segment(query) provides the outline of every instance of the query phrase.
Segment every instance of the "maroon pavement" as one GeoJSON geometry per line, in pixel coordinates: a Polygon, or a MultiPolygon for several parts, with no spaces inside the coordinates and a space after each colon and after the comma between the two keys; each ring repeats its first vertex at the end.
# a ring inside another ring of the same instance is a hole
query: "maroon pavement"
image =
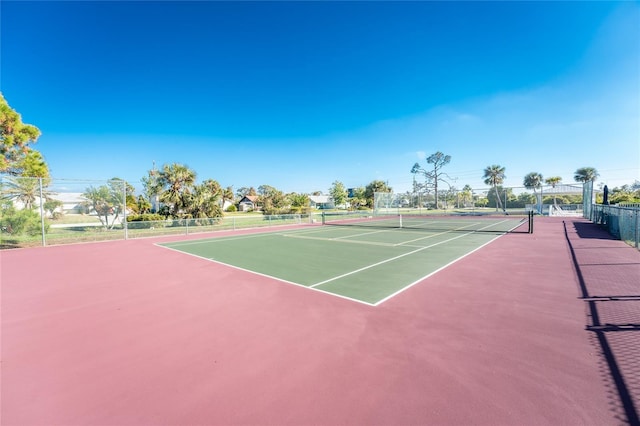
{"type": "MultiPolygon", "coordinates": [[[[624,422],[625,409],[613,384],[600,344],[591,330],[580,281],[561,218],[537,219],[534,234],[508,234],[375,308],[169,251],[153,244],[158,238],[4,251],[0,253],[2,310],[1,421],[2,425],[151,425],[158,424],[271,425],[392,425],[401,424],[460,425],[612,425],[624,422]]],[[[581,244],[597,244],[601,240],[578,238],[581,244]]]]}

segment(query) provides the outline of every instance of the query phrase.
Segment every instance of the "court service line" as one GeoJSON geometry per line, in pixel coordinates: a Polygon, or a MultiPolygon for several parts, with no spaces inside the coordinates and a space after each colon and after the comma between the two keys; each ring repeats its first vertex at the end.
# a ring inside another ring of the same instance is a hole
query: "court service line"
{"type": "Polygon", "coordinates": [[[390,232],[393,230],[379,230],[377,231],[373,231],[363,232],[355,234],[347,235],[339,237],[335,237],[332,239],[337,240],[347,239],[349,238],[362,236],[367,235],[375,234],[385,232],[390,232]]]}
{"type": "MultiPolygon", "coordinates": [[[[427,236],[395,244],[395,246],[403,246],[409,243],[426,239],[433,238],[433,237],[453,232],[462,230],[467,227],[476,225],[480,222],[476,222],[462,227],[445,231],[427,236]]],[[[470,231],[473,232],[475,231],[470,231]]]]}
{"type": "MultiPolygon", "coordinates": [[[[299,229],[293,229],[289,231],[283,231],[271,229],[267,229],[262,232],[258,232],[249,234],[215,237],[211,237],[194,240],[185,240],[173,242],[157,243],[155,244],[168,244],[174,247],[185,247],[185,246],[219,242],[232,241],[242,239],[256,238],[260,237],[284,234],[285,232],[289,233],[305,233],[320,232],[319,230],[299,229]]],[[[262,230],[266,228],[258,228],[262,230]]]]}
{"type": "Polygon", "coordinates": [[[499,234],[494,238],[487,242],[468,252],[435,270],[402,288],[384,298],[373,304],[375,307],[394,297],[417,284],[446,268],[468,256],[477,251],[496,240],[498,238],[505,234],[499,234]]]}
{"type": "MultiPolygon", "coordinates": [[[[411,255],[424,250],[430,248],[455,240],[466,236],[474,233],[476,231],[472,231],[467,233],[445,240],[402,254],[367,266],[323,281],[317,283],[310,286],[310,288],[314,288],[321,285],[355,274],[363,271],[401,258],[407,256],[411,255]]],[[[481,230],[491,226],[494,226],[507,220],[499,222],[479,229],[481,230]]]]}
{"type": "Polygon", "coordinates": [[[348,243],[353,244],[373,245],[377,246],[394,247],[398,245],[391,243],[375,242],[354,240],[348,240],[336,238],[318,237],[304,235],[288,234],[280,234],[280,236],[288,238],[296,238],[301,239],[316,240],[332,242],[348,243]]]}
{"type": "Polygon", "coordinates": [[[370,306],[375,306],[374,304],[361,300],[316,288],[313,288],[309,286],[284,279],[237,266],[216,260],[177,249],[171,247],[155,244],[156,246],[179,253],[194,257],[237,270],[249,273],[281,282],[287,284],[308,289],[335,297],[370,306]]]}
{"type": "MultiPolygon", "coordinates": [[[[373,304],[374,306],[378,306],[388,300],[398,295],[406,290],[411,287],[419,283],[435,274],[453,264],[468,256],[486,246],[505,234],[506,232],[498,235],[494,238],[469,252],[453,260],[445,265],[415,281],[373,304]]],[[[523,222],[518,222],[520,223],[514,225],[509,231],[513,230],[520,226],[523,222]]],[[[508,220],[504,220],[504,221],[494,224],[495,225],[503,222],[508,220]]]]}

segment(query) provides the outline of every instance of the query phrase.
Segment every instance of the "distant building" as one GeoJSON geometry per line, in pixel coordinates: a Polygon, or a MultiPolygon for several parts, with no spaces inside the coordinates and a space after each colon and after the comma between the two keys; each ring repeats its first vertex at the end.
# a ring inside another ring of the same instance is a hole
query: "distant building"
{"type": "Polygon", "coordinates": [[[61,212],[65,214],[69,213],[74,214],[86,213],[89,209],[86,206],[87,199],[83,195],[83,193],[70,192],[66,193],[61,192],[54,195],[51,198],[62,202],[61,212]]]}
{"type": "Polygon", "coordinates": [[[309,196],[310,202],[310,207],[316,209],[334,209],[335,205],[331,196],[324,195],[313,196],[309,196]]]}
{"type": "Polygon", "coordinates": [[[247,211],[258,210],[257,202],[258,198],[258,196],[245,195],[239,202],[238,205],[238,211],[247,211]]]}
{"type": "MultiPolygon", "coordinates": [[[[56,212],[64,214],[76,214],[87,213],[89,208],[86,205],[87,199],[83,197],[83,193],[75,192],[61,192],[59,193],[53,193],[49,198],[53,200],[62,202],[62,206],[57,208],[56,212]]],[[[32,205],[35,211],[39,212],[40,204],[40,197],[36,196],[32,205]]],[[[26,206],[20,200],[14,200],[13,205],[18,209],[22,209],[26,206]]],[[[46,197],[44,201],[46,203],[46,197]]]]}

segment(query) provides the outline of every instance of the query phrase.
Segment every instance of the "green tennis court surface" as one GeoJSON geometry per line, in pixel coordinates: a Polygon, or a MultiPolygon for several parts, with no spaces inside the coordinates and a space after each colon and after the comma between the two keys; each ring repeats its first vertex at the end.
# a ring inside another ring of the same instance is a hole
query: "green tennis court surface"
{"type": "Polygon", "coordinates": [[[344,226],[309,226],[308,228],[275,232],[160,244],[168,248],[284,281],[372,305],[379,304],[451,263],[478,249],[506,232],[527,226],[521,219],[515,218],[420,218],[404,219],[402,227],[394,226],[397,219],[381,220],[359,219],[336,224],[344,226]]]}

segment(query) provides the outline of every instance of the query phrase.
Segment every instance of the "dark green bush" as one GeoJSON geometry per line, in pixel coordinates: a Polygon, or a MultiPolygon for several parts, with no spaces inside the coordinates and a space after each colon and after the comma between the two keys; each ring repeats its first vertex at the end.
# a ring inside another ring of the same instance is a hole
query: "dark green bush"
{"type": "Polygon", "coordinates": [[[148,213],[146,214],[136,214],[127,216],[128,227],[131,229],[143,229],[160,228],[165,227],[165,217],[159,214],[154,214],[148,213]]]}
{"type": "MultiPolygon", "coordinates": [[[[17,235],[26,234],[30,236],[36,236],[42,234],[42,225],[40,215],[34,211],[25,209],[18,210],[11,204],[9,203],[2,206],[0,217],[0,229],[5,233],[12,235],[17,235]]],[[[45,233],[48,232],[49,227],[49,223],[45,220],[45,233]]]]}
{"type": "Polygon", "coordinates": [[[161,221],[165,220],[165,217],[159,214],[156,214],[149,213],[145,214],[138,214],[128,215],[127,218],[127,222],[131,222],[152,221],[161,221]]]}

